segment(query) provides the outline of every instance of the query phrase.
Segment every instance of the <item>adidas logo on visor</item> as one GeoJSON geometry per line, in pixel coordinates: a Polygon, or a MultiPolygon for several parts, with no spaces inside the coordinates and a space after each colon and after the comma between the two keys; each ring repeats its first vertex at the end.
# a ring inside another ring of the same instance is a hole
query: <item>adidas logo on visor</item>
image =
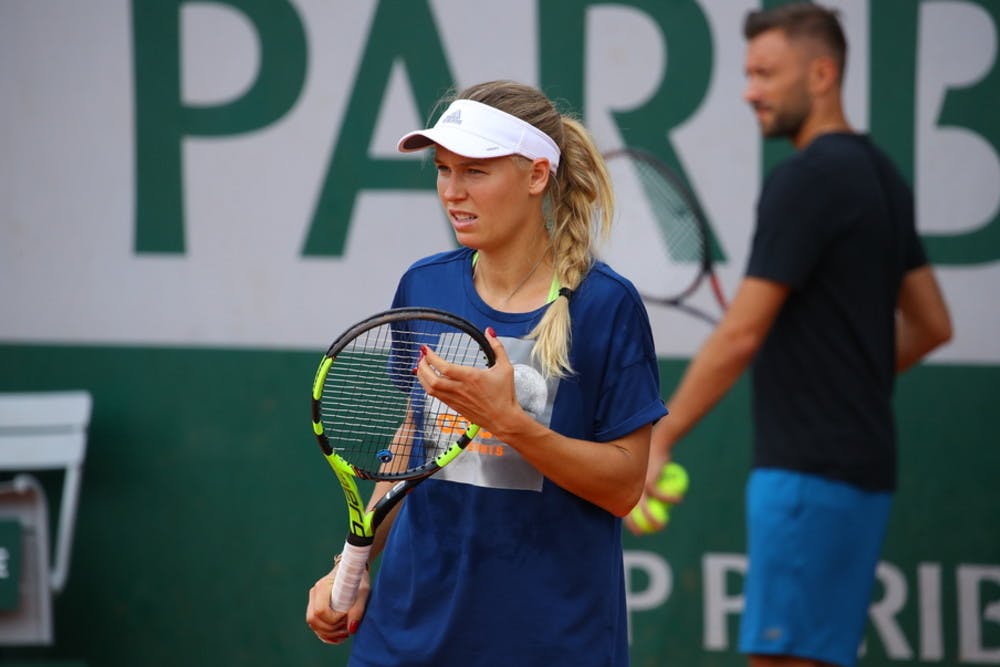
{"type": "Polygon", "coordinates": [[[461,125],[462,122],[461,117],[461,109],[456,109],[456,110],[444,117],[441,121],[441,123],[452,123],[456,124],[461,125]]]}

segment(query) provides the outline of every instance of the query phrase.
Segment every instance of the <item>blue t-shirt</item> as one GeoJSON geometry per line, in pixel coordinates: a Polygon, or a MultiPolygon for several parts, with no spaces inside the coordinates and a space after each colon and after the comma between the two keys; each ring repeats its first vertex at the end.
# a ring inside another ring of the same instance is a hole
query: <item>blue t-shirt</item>
{"type": "MultiPolygon", "coordinates": [[[[350,666],[361,667],[515,665],[523,667],[556,665],[627,667],[628,663],[621,519],[547,480],[512,448],[482,431],[466,452],[408,495],[393,525],[363,622],[354,638],[350,666]]],[[[545,307],[529,313],[505,313],[493,309],[477,295],[471,277],[472,252],[464,248],[417,261],[401,279],[393,306],[425,306],[451,311],[482,329],[492,325],[512,360],[520,403],[539,421],[567,437],[606,442],[623,436],[667,414],[659,394],[658,367],[646,311],[632,284],[601,263],[596,263],[571,299],[572,339],[569,358],[575,374],[546,381],[529,359],[533,341],[524,339],[543,315],[545,307]]]]}

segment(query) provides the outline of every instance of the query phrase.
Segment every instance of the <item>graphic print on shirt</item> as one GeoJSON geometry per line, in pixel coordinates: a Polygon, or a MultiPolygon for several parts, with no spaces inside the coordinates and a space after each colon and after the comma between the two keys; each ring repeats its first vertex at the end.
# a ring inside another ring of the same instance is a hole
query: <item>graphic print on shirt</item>
{"type": "MultiPolygon", "coordinates": [[[[513,448],[483,429],[461,455],[435,476],[435,479],[475,485],[479,487],[541,491],[543,476],[513,448]]],[[[555,377],[548,380],[531,362],[531,352],[535,341],[500,337],[514,368],[515,389],[519,403],[537,422],[549,426],[558,381],[555,377]]],[[[435,398],[427,397],[429,412],[439,408],[445,412],[454,415],[454,420],[442,420],[426,430],[427,437],[449,443],[454,441],[466,427],[466,422],[446,406],[441,405],[435,398]]]]}

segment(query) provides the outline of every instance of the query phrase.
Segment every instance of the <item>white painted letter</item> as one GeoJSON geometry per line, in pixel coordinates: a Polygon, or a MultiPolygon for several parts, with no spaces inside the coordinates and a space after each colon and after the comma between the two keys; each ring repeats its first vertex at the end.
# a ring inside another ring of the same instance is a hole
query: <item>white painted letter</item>
{"type": "Polygon", "coordinates": [[[906,581],[898,567],[885,562],[880,562],[876,571],[877,577],[884,586],[885,593],[880,601],[872,603],[869,609],[870,618],[884,645],[888,656],[896,660],[912,659],[913,652],[895,619],[895,615],[904,607],[907,597],[907,588],[906,581]]]}
{"type": "Polygon", "coordinates": [[[703,561],[704,593],[703,608],[704,632],[703,641],[706,649],[725,650],[729,648],[727,628],[727,614],[738,614],[742,612],[744,604],[743,595],[729,596],[726,591],[726,577],[729,572],[745,575],[747,567],[747,556],[736,554],[704,554],[703,561]]]}
{"type": "Polygon", "coordinates": [[[628,616],[629,640],[631,644],[631,618],[633,610],[644,611],[655,608],[663,604],[669,597],[672,587],[672,572],[667,561],[654,552],[642,551],[625,551],[623,555],[626,589],[626,605],[628,616]],[[629,587],[630,573],[634,568],[643,571],[650,581],[643,591],[632,591],[629,587]]]}
{"type": "Polygon", "coordinates": [[[959,649],[959,659],[963,662],[982,664],[1000,664],[1000,647],[987,648],[982,645],[981,625],[983,621],[989,621],[1000,625],[1000,599],[995,600],[980,611],[983,606],[980,597],[980,584],[986,580],[1000,585],[1000,566],[960,565],[956,574],[958,595],[959,649]]]}
{"type": "Polygon", "coordinates": [[[924,661],[940,661],[943,657],[943,633],[941,591],[941,568],[939,563],[921,563],[918,567],[918,587],[920,599],[920,659],[924,661]]]}

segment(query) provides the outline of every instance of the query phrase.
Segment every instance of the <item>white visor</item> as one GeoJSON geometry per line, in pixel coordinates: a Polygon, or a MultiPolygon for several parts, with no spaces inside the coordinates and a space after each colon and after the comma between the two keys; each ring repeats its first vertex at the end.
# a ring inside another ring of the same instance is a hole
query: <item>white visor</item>
{"type": "Polygon", "coordinates": [[[408,133],[399,140],[397,147],[400,152],[412,152],[437,144],[461,156],[471,158],[491,158],[519,154],[530,159],[547,158],[553,174],[557,171],[560,158],[560,150],[552,138],[529,123],[496,108],[476,101],[462,99],[452,102],[432,128],[408,133]]]}

